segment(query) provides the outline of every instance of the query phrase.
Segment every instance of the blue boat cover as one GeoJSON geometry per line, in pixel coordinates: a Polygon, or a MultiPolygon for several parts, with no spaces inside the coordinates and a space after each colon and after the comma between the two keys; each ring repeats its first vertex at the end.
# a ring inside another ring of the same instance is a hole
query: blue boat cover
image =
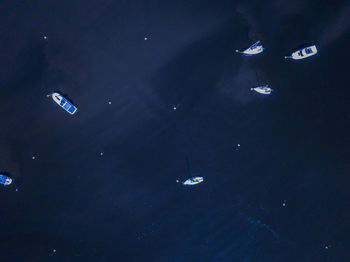
{"type": "Polygon", "coordinates": [[[64,109],[68,111],[68,109],[69,109],[71,105],[67,102],[63,107],[64,109]]]}
{"type": "Polygon", "coordinates": [[[72,113],[76,110],[76,107],[72,105],[71,106],[68,110],[71,114],[72,113]]]}
{"type": "Polygon", "coordinates": [[[0,175],[0,184],[3,184],[4,185],[6,180],[8,177],[4,175],[0,175]]]}

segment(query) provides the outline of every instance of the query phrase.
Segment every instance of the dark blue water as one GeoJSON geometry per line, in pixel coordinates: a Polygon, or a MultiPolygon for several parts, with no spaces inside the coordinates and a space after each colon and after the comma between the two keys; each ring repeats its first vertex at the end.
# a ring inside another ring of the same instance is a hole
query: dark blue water
{"type": "Polygon", "coordinates": [[[346,261],[350,259],[349,134],[350,130],[349,47],[350,41],[349,2],[305,1],[195,1],[166,2],[162,1],[91,1],[79,1],[4,1],[0,10],[1,90],[0,169],[13,175],[14,185],[0,190],[0,261],[245,261],[346,261]],[[68,115],[45,96],[54,90],[67,95],[80,110],[73,116],[68,115]],[[320,54],[304,61],[287,61],[282,58],[298,47],[315,42],[320,54]],[[192,171],[204,175],[205,183],[186,189],[174,181],[187,178],[186,160],[188,156],[192,171]],[[261,40],[266,50],[257,57],[243,57],[233,52],[248,46],[256,40],[261,40]],[[250,88],[258,83],[268,83],[276,91],[266,97],[251,93],[250,88]]]}

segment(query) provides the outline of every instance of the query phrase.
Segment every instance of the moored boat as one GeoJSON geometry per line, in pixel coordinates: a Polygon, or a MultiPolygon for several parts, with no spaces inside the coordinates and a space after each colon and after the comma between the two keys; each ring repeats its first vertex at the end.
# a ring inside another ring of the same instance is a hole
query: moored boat
{"type": "Polygon", "coordinates": [[[245,54],[243,55],[250,56],[255,55],[263,52],[264,49],[260,42],[261,41],[258,41],[252,45],[248,48],[243,51],[237,50],[235,51],[238,53],[245,54]]]}
{"type": "Polygon", "coordinates": [[[251,89],[251,90],[261,94],[267,95],[272,94],[270,93],[274,90],[267,85],[263,85],[265,86],[259,86],[252,88],[251,89]]]}
{"type": "MultiPolygon", "coordinates": [[[[187,158],[186,158],[188,174],[189,178],[182,182],[180,183],[185,186],[191,186],[196,185],[203,182],[204,180],[205,179],[201,176],[196,175],[198,174],[193,174],[190,169],[189,159],[187,158]]],[[[178,179],[175,181],[178,183],[181,181],[178,179]]]]}
{"type": "Polygon", "coordinates": [[[294,52],[289,56],[285,56],[286,59],[290,59],[299,60],[304,59],[317,54],[318,51],[316,45],[312,45],[298,50],[294,52]]]}
{"type": "Polygon", "coordinates": [[[77,111],[77,107],[76,107],[67,99],[62,95],[59,93],[55,92],[51,94],[52,99],[62,108],[70,114],[72,115],[77,111]]]}
{"type": "Polygon", "coordinates": [[[186,180],[183,182],[182,183],[182,184],[187,186],[188,185],[196,185],[204,181],[204,178],[199,176],[194,176],[196,177],[191,177],[186,180]]]}

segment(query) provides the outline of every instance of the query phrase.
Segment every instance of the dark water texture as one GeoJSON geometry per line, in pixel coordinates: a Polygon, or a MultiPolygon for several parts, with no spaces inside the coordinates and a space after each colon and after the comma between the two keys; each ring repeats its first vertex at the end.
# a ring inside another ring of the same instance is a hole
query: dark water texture
{"type": "Polygon", "coordinates": [[[0,11],[1,89],[0,169],[9,172],[14,179],[14,185],[0,190],[0,261],[218,261],[285,261],[346,261],[350,259],[350,192],[349,165],[350,99],[349,83],[350,49],[350,3],[345,1],[205,1],[90,1],[3,1],[0,11]],[[316,43],[320,54],[304,61],[287,61],[282,58],[300,45],[316,43]],[[45,96],[52,91],[59,91],[67,95],[80,109],[71,117],[45,96]],[[190,159],[192,169],[205,177],[205,183],[191,188],[180,187],[174,180],[187,178],[186,157],[190,159]],[[234,53],[235,48],[241,49],[260,39],[266,48],[262,55],[247,58],[234,53]],[[261,83],[269,83],[275,92],[266,98],[250,92],[249,88],[257,84],[256,72],[261,83]]]}

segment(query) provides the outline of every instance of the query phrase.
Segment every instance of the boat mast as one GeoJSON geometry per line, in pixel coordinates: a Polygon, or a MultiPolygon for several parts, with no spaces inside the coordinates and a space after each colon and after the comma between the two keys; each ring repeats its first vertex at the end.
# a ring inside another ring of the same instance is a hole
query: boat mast
{"type": "Polygon", "coordinates": [[[260,85],[260,83],[257,71],[255,71],[257,81],[258,85],[259,87],[260,85]]]}
{"type": "Polygon", "coordinates": [[[260,40],[254,43],[254,44],[249,47],[249,48],[253,48],[257,47],[260,43],[260,40]]]}
{"type": "Polygon", "coordinates": [[[187,170],[190,177],[192,174],[190,168],[189,158],[187,157],[186,156],[186,160],[187,170]]]}

